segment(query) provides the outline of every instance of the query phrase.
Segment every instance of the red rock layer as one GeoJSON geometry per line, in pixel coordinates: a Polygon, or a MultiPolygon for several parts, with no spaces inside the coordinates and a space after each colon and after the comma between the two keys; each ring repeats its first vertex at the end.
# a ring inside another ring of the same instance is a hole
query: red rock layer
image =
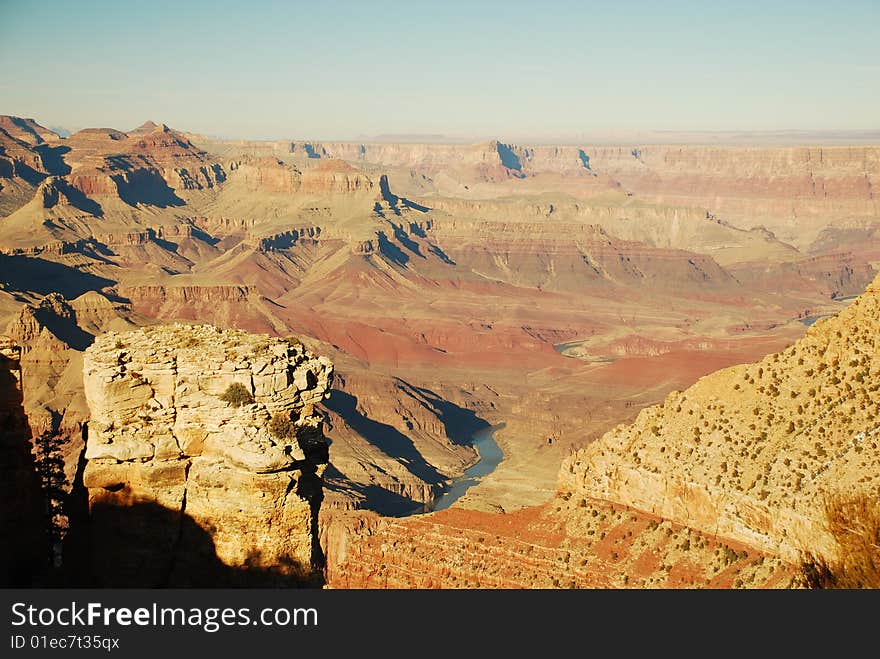
{"type": "Polygon", "coordinates": [[[700,534],[691,529],[605,502],[583,500],[563,502],[554,510],[544,505],[507,514],[455,509],[399,520],[390,520],[362,514],[328,511],[322,538],[328,559],[327,582],[332,588],[676,588],[783,587],[789,584],[792,570],[787,564],[738,543],[700,534]]]}

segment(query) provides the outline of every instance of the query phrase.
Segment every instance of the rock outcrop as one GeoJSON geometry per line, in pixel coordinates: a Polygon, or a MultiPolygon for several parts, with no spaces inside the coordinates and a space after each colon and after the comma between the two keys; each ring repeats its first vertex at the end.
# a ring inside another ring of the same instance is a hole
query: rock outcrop
{"type": "Polygon", "coordinates": [[[83,476],[92,515],[92,555],[100,581],[108,585],[212,585],[218,583],[296,583],[311,580],[318,563],[317,516],[322,497],[321,478],[328,456],[320,419],[313,406],[327,397],[334,369],[328,359],[310,354],[299,342],[204,326],[176,324],[101,335],[84,355],[84,392],[91,412],[83,476]],[[217,572],[220,564],[235,571],[217,572]],[[212,551],[214,561],[201,560],[212,551]]]}
{"type": "Polygon", "coordinates": [[[56,142],[61,138],[58,134],[40,125],[32,118],[25,118],[14,116],[4,115],[0,115],[0,130],[3,130],[16,139],[33,146],[49,142],[56,142]]]}
{"type": "Polygon", "coordinates": [[[793,560],[805,549],[833,556],[833,544],[823,525],[823,497],[840,492],[865,492],[876,498],[880,492],[880,278],[837,316],[815,323],[804,337],[788,349],[751,364],[730,367],[707,376],[685,391],[669,394],[664,403],[643,410],[632,425],[619,426],[566,460],[561,467],[560,488],[563,495],[578,495],[614,501],[711,533],[731,538],[793,560]]]}

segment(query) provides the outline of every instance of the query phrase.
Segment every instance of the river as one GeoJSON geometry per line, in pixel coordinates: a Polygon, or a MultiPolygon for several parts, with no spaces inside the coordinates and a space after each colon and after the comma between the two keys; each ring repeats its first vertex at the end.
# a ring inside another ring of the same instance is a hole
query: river
{"type": "MultiPolygon", "coordinates": [[[[800,322],[808,327],[812,326],[814,324],[819,320],[836,315],[833,313],[829,313],[827,314],[823,314],[810,316],[800,319],[800,322]]],[[[846,297],[837,298],[833,301],[840,303],[848,303],[857,298],[857,295],[846,296],[846,297]]]]}
{"type": "Polygon", "coordinates": [[[464,495],[466,491],[480,482],[482,478],[491,473],[500,463],[503,459],[503,452],[495,441],[493,436],[496,431],[504,427],[504,423],[475,432],[473,439],[473,446],[479,454],[479,460],[464,472],[462,476],[455,478],[450,486],[435,502],[432,510],[443,510],[448,508],[464,495]]]}
{"type": "Polygon", "coordinates": [[[591,356],[585,353],[581,354],[572,354],[571,350],[581,347],[587,341],[582,339],[573,341],[561,343],[553,345],[554,350],[563,356],[570,358],[577,359],[589,363],[607,363],[614,362],[615,358],[608,356],[591,356]]]}

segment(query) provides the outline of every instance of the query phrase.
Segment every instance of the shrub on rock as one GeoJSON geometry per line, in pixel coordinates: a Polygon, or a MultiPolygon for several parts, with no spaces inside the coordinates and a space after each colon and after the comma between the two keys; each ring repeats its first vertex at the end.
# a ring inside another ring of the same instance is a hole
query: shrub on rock
{"type": "Polygon", "coordinates": [[[228,403],[234,407],[239,407],[243,405],[248,405],[254,403],[254,397],[246,387],[240,383],[235,382],[229,385],[220,398],[223,401],[228,403]]]}
{"type": "Polygon", "coordinates": [[[268,426],[269,433],[276,439],[280,440],[294,437],[295,433],[295,428],[289,414],[280,412],[273,415],[268,426]]]}

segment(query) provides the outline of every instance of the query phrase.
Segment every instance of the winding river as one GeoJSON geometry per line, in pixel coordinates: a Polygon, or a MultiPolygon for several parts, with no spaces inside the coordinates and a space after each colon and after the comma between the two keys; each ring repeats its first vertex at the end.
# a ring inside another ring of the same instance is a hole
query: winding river
{"type": "MultiPolygon", "coordinates": [[[[833,316],[836,313],[828,313],[824,314],[814,315],[800,319],[800,322],[808,327],[812,326],[814,324],[819,320],[833,316]]],[[[834,302],[842,303],[844,307],[850,302],[858,297],[857,295],[845,296],[847,297],[836,298],[834,302]]]]}
{"type": "Polygon", "coordinates": [[[582,339],[573,341],[561,343],[553,345],[555,351],[565,357],[576,359],[589,363],[607,363],[614,362],[615,358],[607,356],[591,356],[587,354],[572,354],[571,351],[580,347],[587,341],[582,339]]]}
{"type": "Polygon", "coordinates": [[[435,502],[432,508],[434,511],[447,509],[460,498],[464,495],[466,491],[480,482],[482,478],[491,473],[500,463],[503,459],[503,452],[495,441],[493,436],[496,431],[504,427],[504,423],[478,431],[474,434],[472,446],[476,449],[479,455],[479,460],[459,477],[454,479],[448,490],[441,495],[435,502]]]}

